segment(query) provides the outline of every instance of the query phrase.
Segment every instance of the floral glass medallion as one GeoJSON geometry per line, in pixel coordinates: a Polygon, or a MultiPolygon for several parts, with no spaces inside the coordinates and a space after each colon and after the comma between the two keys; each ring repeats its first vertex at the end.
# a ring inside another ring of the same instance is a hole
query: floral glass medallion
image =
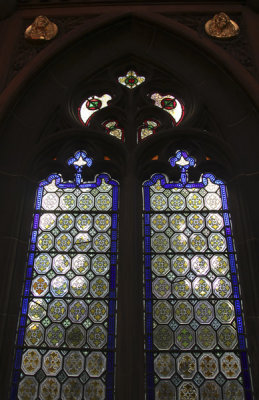
{"type": "Polygon", "coordinates": [[[135,88],[139,85],[143,83],[145,81],[145,77],[144,76],[140,76],[133,70],[129,70],[126,75],[118,77],[118,82],[123,85],[130,89],[134,89],[135,88]]]}

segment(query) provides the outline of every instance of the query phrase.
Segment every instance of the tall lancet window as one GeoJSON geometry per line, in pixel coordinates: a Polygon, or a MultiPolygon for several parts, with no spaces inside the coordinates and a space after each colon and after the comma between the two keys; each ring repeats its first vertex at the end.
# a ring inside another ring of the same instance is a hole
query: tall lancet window
{"type": "Polygon", "coordinates": [[[222,181],[207,173],[203,174],[199,182],[188,182],[188,167],[195,167],[195,161],[185,151],[179,151],[169,160],[172,167],[180,166],[181,174],[179,182],[169,182],[166,176],[159,174],[154,175],[143,184],[144,207],[144,257],[146,378],[147,400],[186,400],[240,400],[252,398],[244,327],[241,308],[241,302],[236,263],[236,256],[231,226],[231,219],[228,209],[226,186],[222,181]]]}
{"type": "Polygon", "coordinates": [[[117,237],[118,221],[118,183],[105,174],[97,175],[94,182],[84,182],[82,178],[82,167],[91,167],[92,161],[84,151],[78,151],[67,163],[76,167],[75,181],[63,182],[61,175],[53,174],[39,184],[36,196],[27,267],[17,339],[12,391],[11,399],[28,400],[47,400],[110,399],[114,399],[114,370],[115,366],[116,304],[117,237]]]}

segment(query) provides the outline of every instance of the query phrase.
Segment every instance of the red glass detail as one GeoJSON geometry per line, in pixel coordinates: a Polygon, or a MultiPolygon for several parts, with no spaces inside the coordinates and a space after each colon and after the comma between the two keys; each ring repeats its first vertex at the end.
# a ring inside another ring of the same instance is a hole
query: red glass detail
{"type": "Polygon", "coordinates": [[[161,102],[161,104],[162,108],[167,110],[171,110],[175,108],[176,108],[177,104],[175,100],[176,99],[168,98],[164,98],[161,102]]]}
{"type": "Polygon", "coordinates": [[[131,86],[135,85],[135,83],[136,85],[138,81],[137,78],[136,78],[132,76],[129,77],[125,80],[126,84],[130,85],[131,86]]]}
{"type": "Polygon", "coordinates": [[[92,98],[94,99],[91,99],[87,100],[86,105],[86,107],[90,110],[97,110],[101,108],[102,104],[102,102],[98,99],[92,98]]]}
{"type": "Polygon", "coordinates": [[[182,108],[182,115],[180,119],[176,124],[174,120],[174,123],[177,127],[182,121],[185,115],[185,111],[184,106],[182,103],[180,103],[182,108]]]}

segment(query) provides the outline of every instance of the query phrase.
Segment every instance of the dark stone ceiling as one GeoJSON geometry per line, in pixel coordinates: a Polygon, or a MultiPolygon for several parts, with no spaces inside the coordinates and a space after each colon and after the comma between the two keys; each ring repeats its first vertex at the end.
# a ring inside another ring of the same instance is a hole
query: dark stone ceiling
{"type": "Polygon", "coordinates": [[[250,2],[247,0],[230,0],[226,1],[214,0],[190,0],[186,1],[172,0],[161,0],[163,1],[155,0],[110,0],[80,0],[82,1],[76,0],[17,0],[17,4],[21,7],[25,6],[28,7],[31,5],[33,6],[37,5],[46,6],[54,5],[52,6],[73,4],[78,5],[85,5],[89,4],[94,5],[105,4],[109,3],[110,5],[117,4],[132,4],[137,5],[135,4],[141,5],[145,4],[162,5],[168,4],[175,5],[201,4],[210,5],[220,5],[225,6],[231,4],[240,4],[244,5],[250,2]]]}

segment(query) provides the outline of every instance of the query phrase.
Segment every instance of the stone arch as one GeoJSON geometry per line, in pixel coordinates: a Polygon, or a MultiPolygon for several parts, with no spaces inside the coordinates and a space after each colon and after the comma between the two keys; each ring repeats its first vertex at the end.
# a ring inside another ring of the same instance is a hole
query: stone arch
{"type": "MultiPolygon", "coordinates": [[[[78,134],[76,125],[70,120],[57,128],[57,132],[47,138],[41,136],[42,128],[61,103],[61,117],[69,113],[68,102],[73,92],[73,88],[87,77],[94,76],[96,70],[132,60],[140,60],[141,64],[155,65],[177,77],[187,86],[197,101],[201,101],[216,125],[220,140],[216,140],[213,132],[203,139],[200,130],[190,130],[191,126],[186,127],[185,139],[198,142],[214,154],[224,154],[221,160],[221,165],[228,168],[228,174],[230,194],[235,195],[232,214],[238,231],[237,244],[240,248],[241,268],[249,254],[249,269],[240,273],[249,317],[258,312],[256,305],[256,290],[258,278],[254,279],[253,265],[255,254],[255,242],[245,243],[248,237],[252,238],[257,227],[253,220],[253,212],[256,208],[253,198],[255,178],[243,177],[256,171],[257,162],[252,142],[257,142],[258,122],[258,114],[256,108],[259,102],[251,77],[237,62],[232,60],[208,40],[199,38],[197,34],[185,27],[164,17],[148,17],[137,15],[118,15],[111,17],[100,17],[90,22],[88,26],[80,28],[50,45],[17,75],[2,94],[0,102],[6,104],[2,116],[1,167],[3,178],[2,190],[6,195],[3,206],[3,228],[5,235],[2,245],[5,258],[3,264],[3,298],[5,312],[3,326],[2,368],[5,372],[5,394],[8,390],[12,359],[6,356],[13,350],[19,300],[13,297],[13,293],[21,292],[21,286],[34,192],[41,167],[37,160],[41,157],[44,171],[54,166],[49,161],[52,152],[63,140],[69,141],[78,136],[80,142],[84,142],[82,130],[78,134]],[[247,197],[251,196],[251,211],[243,209],[239,216],[239,208],[246,204],[247,197]],[[247,152],[242,151],[245,142],[247,146],[247,152]],[[8,337],[3,332],[11,332],[8,337]],[[36,171],[30,172],[33,165],[36,171]],[[245,233],[240,232],[244,227],[245,233]]],[[[118,358],[118,382],[119,398],[143,398],[143,383],[139,377],[135,388],[129,389],[130,380],[144,375],[143,367],[139,366],[134,370],[134,363],[142,359],[137,354],[141,349],[142,332],[140,321],[143,315],[139,315],[135,324],[140,339],[132,354],[128,359],[128,371],[123,372],[127,363],[118,358]]],[[[180,129],[171,139],[171,132],[164,133],[160,140],[172,140],[172,146],[182,142],[180,129]]],[[[252,349],[256,346],[256,339],[253,335],[254,323],[250,317],[248,329],[252,349]]],[[[153,138],[143,152],[149,147],[151,154],[158,139],[153,138]]],[[[126,346],[123,339],[117,344],[121,350],[126,346]]],[[[256,352],[252,357],[254,370],[256,371],[256,352]]],[[[141,292],[141,281],[136,291],[141,292]]],[[[140,301],[137,307],[139,312],[141,306],[140,301]]]]}

